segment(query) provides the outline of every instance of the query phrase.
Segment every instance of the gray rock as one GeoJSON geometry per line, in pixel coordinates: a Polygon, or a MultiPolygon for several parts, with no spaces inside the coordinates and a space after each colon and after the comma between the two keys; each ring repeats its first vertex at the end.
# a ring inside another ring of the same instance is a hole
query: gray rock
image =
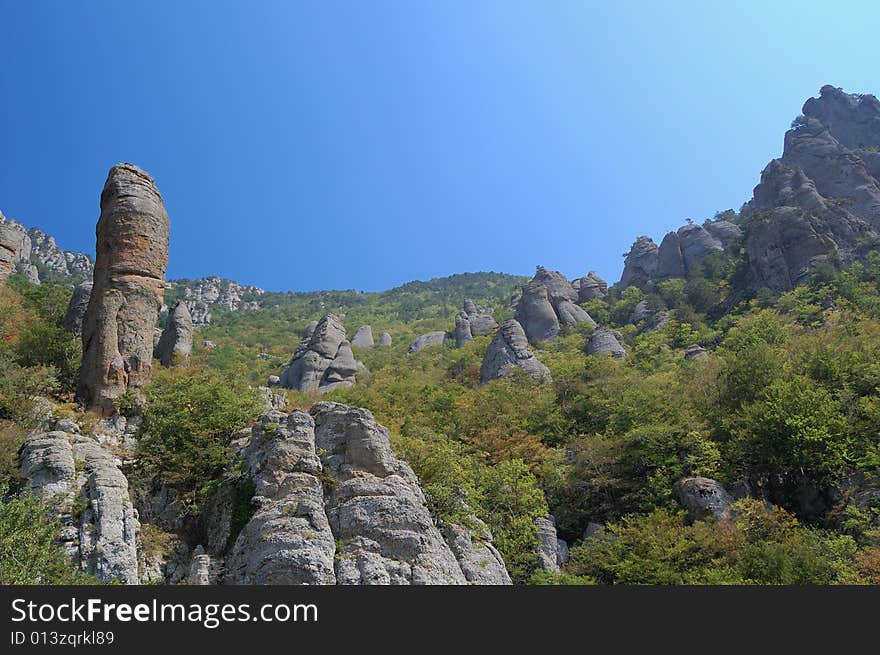
{"type": "Polygon", "coordinates": [[[329,312],[318,323],[312,334],[301,342],[287,367],[280,376],[281,386],[304,392],[317,391],[323,393],[336,388],[353,385],[356,381],[356,372],[363,369],[363,365],[354,359],[350,344],[346,339],[345,330],[339,317],[329,312]]]}
{"type": "Polygon", "coordinates": [[[5,285],[8,278],[13,272],[15,265],[18,260],[20,244],[20,238],[16,230],[10,225],[4,222],[0,224],[0,286],[5,285]]]}
{"type": "Polygon", "coordinates": [[[379,345],[383,347],[390,347],[392,344],[392,338],[390,334],[386,332],[380,333],[379,345]]]}
{"type": "Polygon", "coordinates": [[[83,359],[76,396],[87,406],[108,415],[116,413],[115,399],[130,389],[139,394],[152,375],[153,335],[164,292],[164,275],[168,260],[169,221],[162,199],[151,177],[132,164],[121,164],[111,168],[101,196],[101,214],[97,228],[96,259],[93,290],[83,322],[83,359]]]}
{"type": "Polygon", "coordinates": [[[522,290],[522,294],[516,306],[515,319],[520,323],[530,343],[555,340],[560,331],[560,326],[565,325],[569,326],[584,322],[595,326],[595,323],[584,310],[576,305],[578,293],[567,279],[561,273],[538,267],[535,276],[522,290]]]}
{"type": "Polygon", "coordinates": [[[726,249],[730,243],[742,233],[741,228],[737,225],[721,218],[704,222],[703,227],[721,244],[722,248],[726,249]]]}
{"type": "Polygon", "coordinates": [[[315,421],[315,443],[325,469],[338,481],[327,497],[326,510],[330,525],[339,547],[336,557],[336,576],[338,584],[467,584],[466,579],[457,560],[434,524],[416,477],[410,468],[391,453],[388,431],[376,422],[368,411],[331,403],[319,403],[310,409],[315,421]]]}
{"type": "Polygon", "coordinates": [[[63,321],[63,327],[68,331],[78,336],[82,334],[82,323],[90,298],[93,286],[91,281],[85,281],[75,287],[73,294],[69,303],[68,308],[63,321]]]}
{"type": "Polygon", "coordinates": [[[209,350],[213,350],[217,348],[217,344],[211,340],[203,340],[202,344],[204,348],[209,350]]]}
{"type": "Polygon", "coordinates": [[[481,382],[485,383],[495,379],[508,376],[518,369],[525,371],[531,378],[550,380],[550,373],[546,366],[538,360],[530,349],[524,330],[516,320],[510,319],[503,324],[496,333],[485,354],[481,368],[481,382]]]}
{"type": "Polygon", "coordinates": [[[357,330],[351,341],[351,345],[354,346],[368,348],[374,346],[374,340],[371,326],[368,325],[364,326],[360,326],[357,330]]]}
{"type": "Polygon", "coordinates": [[[460,348],[467,343],[473,341],[472,329],[471,324],[466,313],[462,312],[455,317],[455,328],[454,332],[456,345],[456,348],[460,348]]]}
{"type": "Polygon", "coordinates": [[[643,332],[659,329],[669,322],[670,318],[669,312],[663,308],[655,306],[646,299],[639,302],[634,308],[629,320],[633,324],[641,327],[643,332]]]}
{"type": "Polygon", "coordinates": [[[307,323],[303,331],[303,337],[307,339],[311,338],[315,332],[318,326],[319,322],[317,321],[312,321],[307,323]]]}
{"type": "Polygon", "coordinates": [[[272,388],[280,386],[281,380],[279,376],[273,375],[268,376],[268,387],[272,388]]]}
{"type": "Polygon", "coordinates": [[[493,315],[494,310],[477,305],[473,300],[467,299],[463,305],[464,314],[467,318],[470,325],[471,336],[482,336],[490,333],[499,326],[493,315]]]}
{"type": "Polygon", "coordinates": [[[649,236],[639,236],[625,257],[624,270],[619,284],[621,289],[631,286],[643,288],[656,277],[659,264],[659,249],[649,236]]]}
{"type": "Polygon", "coordinates": [[[706,349],[697,344],[692,344],[685,349],[684,355],[685,360],[699,359],[708,357],[708,353],[706,349]]]}
{"type": "Polygon", "coordinates": [[[442,530],[445,539],[456,558],[468,583],[475,585],[511,585],[512,582],[501,555],[494,546],[491,533],[485,523],[475,517],[471,518],[474,527],[470,529],[462,525],[444,524],[442,530]]]}
{"type": "Polygon", "coordinates": [[[187,305],[179,300],[170,313],[167,325],[162,334],[156,349],[156,353],[162,365],[166,367],[185,367],[189,365],[193,342],[193,323],[187,305]]]}
{"type": "Polygon", "coordinates": [[[621,359],[625,357],[627,352],[623,344],[623,336],[617,331],[605,328],[598,328],[592,334],[587,344],[586,351],[588,355],[596,355],[605,353],[609,353],[616,359],[621,359]]]}
{"type": "Polygon", "coordinates": [[[593,271],[590,271],[587,276],[580,278],[576,287],[578,294],[578,302],[582,303],[595,299],[602,299],[606,297],[608,284],[593,271]]]}
{"type": "Polygon", "coordinates": [[[688,477],[677,481],[674,486],[674,492],[679,502],[688,512],[689,521],[696,521],[711,517],[721,520],[730,516],[730,508],[735,499],[715,480],[703,477],[688,477]]]}
{"type": "Polygon", "coordinates": [[[447,337],[447,333],[442,331],[433,331],[420,336],[414,341],[410,345],[407,353],[412,354],[429,347],[443,345],[447,337]]]}
{"type": "Polygon", "coordinates": [[[555,518],[551,515],[535,518],[535,523],[539,545],[538,550],[538,566],[547,571],[558,572],[567,559],[568,548],[566,544],[562,550],[559,542],[566,543],[557,537],[555,518]]]}

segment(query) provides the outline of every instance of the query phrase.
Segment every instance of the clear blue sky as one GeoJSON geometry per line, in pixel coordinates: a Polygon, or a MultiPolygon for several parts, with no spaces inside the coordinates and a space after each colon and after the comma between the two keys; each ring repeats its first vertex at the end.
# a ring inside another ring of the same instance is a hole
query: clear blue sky
{"type": "Polygon", "coordinates": [[[220,275],[274,290],[385,289],[407,281],[481,269],[530,275],[538,263],[573,277],[594,269],[611,281],[619,279],[623,254],[639,233],[660,237],[689,218],[700,220],[747,201],[764,165],[781,151],[783,134],[805,100],[827,82],[854,92],[880,92],[877,44],[880,10],[875,2],[534,2],[424,1],[314,2],[56,2],[0,0],[0,136],[0,211],[50,232],[65,248],[93,252],[100,189],[111,164],[131,160],[154,175],[173,223],[169,278],[220,275]]]}

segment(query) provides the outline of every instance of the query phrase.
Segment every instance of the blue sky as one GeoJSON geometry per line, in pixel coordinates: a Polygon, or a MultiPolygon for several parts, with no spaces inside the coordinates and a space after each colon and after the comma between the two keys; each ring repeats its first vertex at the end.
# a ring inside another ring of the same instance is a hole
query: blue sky
{"type": "Polygon", "coordinates": [[[168,277],[224,276],[273,290],[384,289],[409,281],[481,269],[531,275],[538,263],[574,277],[593,269],[613,282],[619,278],[623,254],[640,233],[658,238],[690,218],[701,220],[747,201],[764,165],[781,151],[783,134],[805,100],[827,82],[851,91],[880,93],[876,46],[880,13],[875,2],[508,2],[372,0],[368,2],[56,2],[0,0],[0,137],[0,208],[7,216],[47,230],[66,248],[93,252],[100,189],[111,164],[131,160],[154,175],[173,224],[168,277]]]}

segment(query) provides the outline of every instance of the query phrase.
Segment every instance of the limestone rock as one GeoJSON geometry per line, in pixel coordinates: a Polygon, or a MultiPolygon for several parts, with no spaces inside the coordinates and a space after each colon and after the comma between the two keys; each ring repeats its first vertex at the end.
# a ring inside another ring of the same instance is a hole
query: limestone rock
{"type": "Polygon", "coordinates": [[[167,325],[161,336],[160,340],[156,349],[158,357],[163,366],[169,367],[173,366],[182,367],[188,366],[193,344],[193,323],[187,306],[183,301],[178,301],[169,316],[167,325]]]}
{"type": "Polygon", "coordinates": [[[493,315],[493,310],[476,304],[473,300],[467,299],[464,304],[463,311],[469,322],[472,336],[480,336],[488,334],[497,328],[498,324],[493,315]]]}
{"type": "Polygon", "coordinates": [[[590,271],[587,276],[580,278],[577,282],[576,289],[578,293],[578,302],[583,303],[595,299],[602,299],[606,297],[608,287],[607,282],[597,275],[594,271],[590,271]]]}
{"type": "Polygon", "coordinates": [[[512,582],[501,555],[494,546],[491,533],[486,525],[474,516],[471,520],[474,526],[471,530],[462,525],[444,524],[442,530],[445,539],[456,558],[468,583],[475,585],[511,585],[512,582]]]}
{"type": "Polygon", "coordinates": [[[659,248],[649,236],[639,236],[625,257],[624,270],[619,284],[621,289],[631,286],[643,288],[656,277],[659,264],[659,248]]]}
{"type": "Polygon", "coordinates": [[[410,345],[408,349],[408,353],[411,354],[418,352],[428,347],[443,345],[447,337],[447,333],[443,331],[433,331],[420,336],[414,341],[410,345]]]}
{"type": "Polygon", "coordinates": [[[688,517],[692,522],[710,517],[721,519],[728,517],[730,513],[730,507],[734,501],[733,497],[715,480],[703,477],[687,477],[676,482],[674,486],[674,493],[681,504],[688,512],[688,517]]]}
{"type": "Polygon", "coordinates": [[[533,378],[550,380],[550,373],[546,366],[538,360],[530,349],[524,330],[516,320],[510,319],[503,324],[496,334],[485,353],[481,368],[481,382],[485,383],[489,381],[510,375],[517,369],[521,369],[533,378]]]}
{"type": "Polygon", "coordinates": [[[392,344],[392,338],[390,334],[386,332],[380,333],[379,345],[383,347],[390,347],[392,344]]]}
{"type": "Polygon", "coordinates": [[[83,360],[78,387],[78,398],[88,407],[110,414],[115,413],[114,400],[128,390],[139,392],[152,375],[153,334],[164,293],[164,275],[168,260],[169,220],[161,197],[149,175],[131,164],[121,164],[111,168],[101,198],[101,214],[97,227],[97,252],[93,289],[83,322],[83,360]]]}
{"type": "Polygon", "coordinates": [[[75,287],[73,294],[63,321],[63,325],[66,330],[78,336],[82,335],[82,325],[84,316],[88,305],[92,290],[92,281],[84,281],[75,287]]]}
{"type": "Polygon", "coordinates": [[[456,348],[460,348],[467,343],[473,341],[472,330],[471,324],[466,313],[462,312],[455,317],[455,328],[454,332],[455,338],[456,348]]]}
{"type": "Polygon", "coordinates": [[[362,347],[366,348],[373,347],[374,341],[372,329],[369,325],[359,327],[351,341],[352,346],[362,347]]]}
{"type": "Polygon", "coordinates": [[[327,497],[326,511],[333,534],[340,546],[336,556],[336,576],[338,584],[466,584],[466,579],[457,560],[433,523],[415,473],[392,453],[387,430],[376,422],[368,411],[333,403],[319,403],[310,409],[315,421],[315,443],[325,469],[338,481],[327,497]]]}
{"type": "Polygon", "coordinates": [[[609,353],[616,359],[621,359],[626,356],[627,352],[623,344],[623,336],[617,331],[605,328],[598,328],[592,334],[587,344],[586,351],[588,355],[596,355],[604,353],[609,353]]]}
{"type": "Polygon", "coordinates": [[[522,327],[530,343],[553,340],[559,335],[561,325],[573,325],[583,322],[596,326],[595,322],[584,310],[577,305],[578,293],[567,279],[561,273],[538,267],[535,276],[522,290],[522,294],[516,306],[515,318],[522,327]]]}
{"type": "Polygon", "coordinates": [[[553,515],[535,518],[539,544],[538,557],[538,564],[540,568],[552,572],[558,572],[563,565],[568,562],[568,547],[565,541],[558,538],[553,515]]]}
{"type": "Polygon", "coordinates": [[[18,258],[20,244],[20,240],[15,230],[10,226],[5,223],[0,223],[0,286],[4,285],[13,271],[18,258]]]}
{"type": "Polygon", "coordinates": [[[631,323],[641,327],[643,332],[659,329],[669,322],[670,318],[669,312],[665,309],[654,305],[646,299],[637,303],[629,319],[631,323]]]}
{"type": "Polygon", "coordinates": [[[319,322],[317,321],[312,321],[307,323],[303,331],[303,337],[307,339],[311,338],[318,326],[319,322]]]}
{"type": "Polygon", "coordinates": [[[260,507],[238,536],[227,564],[226,583],[234,584],[335,584],[334,558],[336,543],[325,512],[323,487],[318,475],[324,470],[315,450],[314,421],[304,412],[296,411],[286,415],[275,411],[263,416],[253,430],[250,442],[241,455],[256,484],[255,499],[259,499],[260,507]]]}
{"type": "Polygon", "coordinates": [[[364,367],[354,357],[350,344],[346,339],[345,330],[339,317],[329,312],[317,324],[313,332],[300,343],[288,366],[281,374],[281,386],[305,392],[317,391],[322,393],[340,387],[353,385],[356,381],[356,372],[364,367]]]}

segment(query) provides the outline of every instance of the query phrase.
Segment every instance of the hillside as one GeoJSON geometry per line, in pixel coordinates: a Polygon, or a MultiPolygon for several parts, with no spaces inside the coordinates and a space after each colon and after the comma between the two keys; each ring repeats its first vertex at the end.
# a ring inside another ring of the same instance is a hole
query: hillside
{"type": "Polygon", "coordinates": [[[880,584],[880,102],[827,86],[806,103],[784,138],[783,156],[768,163],[750,199],[699,224],[689,222],[660,240],[639,236],[627,254],[621,281],[610,285],[590,271],[574,281],[540,265],[531,279],[496,273],[463,273],[373,294],[347,290],[280,294],[215,278],[164,282],[170,223],[155,181],[130,163],[111,168],[103,196],[92,285],[73,296],[89,258],[41,247],[22,258],[22,229],[0,231],[0,244],[10,244],[0,323],[0,461],[9,552],[34,559],[35,575],[4,560],[2,581],[65,582],[85,574],[104,581],[224,584],[880,584]],[[51,497],[60,505],[47,523],[39,507],[51,497]]]}

